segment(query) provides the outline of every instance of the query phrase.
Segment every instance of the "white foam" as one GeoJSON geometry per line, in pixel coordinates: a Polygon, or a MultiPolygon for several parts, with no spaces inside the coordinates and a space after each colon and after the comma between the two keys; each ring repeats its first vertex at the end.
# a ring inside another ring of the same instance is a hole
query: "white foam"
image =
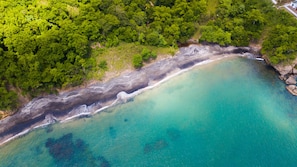
{"type": "Polygon", "coordinates": [[[12,137],[8,138],[8,139],[1,143],[0,142],[0,146],[8,142],[10,142],[10,141],[20,137],[30,132],[32,130],[30,129],[26,129],[26,130],[21,132],[17,134],[12,137]]]}

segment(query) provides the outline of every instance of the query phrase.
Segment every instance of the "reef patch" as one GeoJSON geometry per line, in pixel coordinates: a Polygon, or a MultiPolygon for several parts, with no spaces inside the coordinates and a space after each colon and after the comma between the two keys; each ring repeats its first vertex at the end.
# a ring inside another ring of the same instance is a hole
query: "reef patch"
{"type": "Polygon", "coordinates": [[[73,137],[72,133],[67,133],[69,134],[64,135],[60,138],[56,139],[50,138],[48,138],[45,144],[46,148],[48,148],[48,152],[53,158],[57,166],[77,166],[96,167],[109,167],[110,163],[101,155],[99,155],[97,159],[91,151],[88,146],[82,139],[78,139],[74,140],[73,137]]]}

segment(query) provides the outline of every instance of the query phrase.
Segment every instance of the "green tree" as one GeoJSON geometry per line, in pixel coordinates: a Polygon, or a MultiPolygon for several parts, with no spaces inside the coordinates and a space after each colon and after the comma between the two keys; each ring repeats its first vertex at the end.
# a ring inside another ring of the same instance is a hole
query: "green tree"
{"type": "Polygon", "coordinates": [[[297,44],[297,40],[296,37],[297,33],[297,28],[289,26],[289,27],[281,25],[278,25],[274,28],[273,28],[269,34],[268,38],[263,42],[262,53],[268,55],[269,59],[272,64],[277,64],[283,62],[290,61],[294,59],[295,59],[297,52],[296,48],[297,44]]]}
{"type": "Polygon", "coordinates": [[[133,56],[133,66],[137,69],[141,68],[143,66],[143,62],[142,57],[140,54],[137,54],[133,56]]]}
{"type": "Polygon", "coordinates": [[[154,31],[150,33],[146,36],[146,41],[148,45],[157,46],[166,46],[167,44],[166,40],[165,39],[162,35],[155,31],[154,31]]]}
{"type": "Polygon", "coordinates": [[[201,28],[202,30],[202,35],[200,39],[200,41],[204,42],[217,43],[223,46],[225,46],[231,44],[231,33],[227,32],[225,32],[220,28],[216,26],[205,26],[201,28]]]}

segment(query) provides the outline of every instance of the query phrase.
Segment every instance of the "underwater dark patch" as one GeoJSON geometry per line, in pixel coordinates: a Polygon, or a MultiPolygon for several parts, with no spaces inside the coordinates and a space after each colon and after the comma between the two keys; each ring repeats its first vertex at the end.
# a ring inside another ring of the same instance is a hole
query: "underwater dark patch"
{"type": "Polygon", "coordinates": [[[101,162],[100,167],[110,167],[110,165],[108,161],[102,156],[99,156],[97,159],[101,162]]]}
{"type": "Polygon", "coordinates": [[[117,133],[114,127],[110,126],[112,127],[109,127],[109,134],[112,139],[115,139],[117,137],[117,133]]]}
{"type": "Polygon", "coordinates": [[[167,144],[166,140],[162,139],[161,139],[154,141],[155,142],[145,144],[144,148],[144,152],[145,154],[150,152],[163,149],[167,147],[168,147],[168,142],[167,144]]]}
{"type": "Polygon", "coordinates": [[[46,148],[48,148],[49,153],[53,157],[55,161],[57,166],[81,166],[100,167],[106,167],[110,166],[109,163],[103,156],[99,155],[99,158],[96,158],[91,151],[88,146],[82,139],[78,139],[74,140],[73,137],[72,133],[67,133],[69,134],[64,135],[60,138],[56,139],[50,138],[48,138],[45,144],[46,148]]]}
{"type": "Polygon", "coordinates": [[[46,143],[46,147],[49,149],[49,153],[57,160],[68,160],[72,158],[73,158],[75,152],[75,146],[72,140],[73,135],[71,134],[73,133],[69,133],[56,140],[52,138],[49,138],[46,143]]]}

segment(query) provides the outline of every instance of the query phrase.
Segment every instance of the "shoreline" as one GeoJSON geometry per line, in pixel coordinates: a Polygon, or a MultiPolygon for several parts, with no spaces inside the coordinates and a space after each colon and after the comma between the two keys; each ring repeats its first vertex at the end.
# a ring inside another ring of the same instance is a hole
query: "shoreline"
{"type": "Polygon", "coordinates": [[[257,60],[256,56],[252,54],[252,49],[247,47],[222,47],[215,45],[189,45],[191,46],[180,48],[175,56],[158,61],[146,67],[115,78],[105,83],[98,83],[91,85],[86,88],[78,89],[69,92],[61,93],[57,95],[51,95],[34,99],[14,115],[8,117],[0,121],[0,146],[1,146],[38,128],[43,128],[55,123],[63,123],[84,117],[89,117],[115,105],[125,103],[134,97],[163,83],[180,74],[190,70],[194,67],[222,60],[223,59],[237,56],[251,58],[257,60]]]}

